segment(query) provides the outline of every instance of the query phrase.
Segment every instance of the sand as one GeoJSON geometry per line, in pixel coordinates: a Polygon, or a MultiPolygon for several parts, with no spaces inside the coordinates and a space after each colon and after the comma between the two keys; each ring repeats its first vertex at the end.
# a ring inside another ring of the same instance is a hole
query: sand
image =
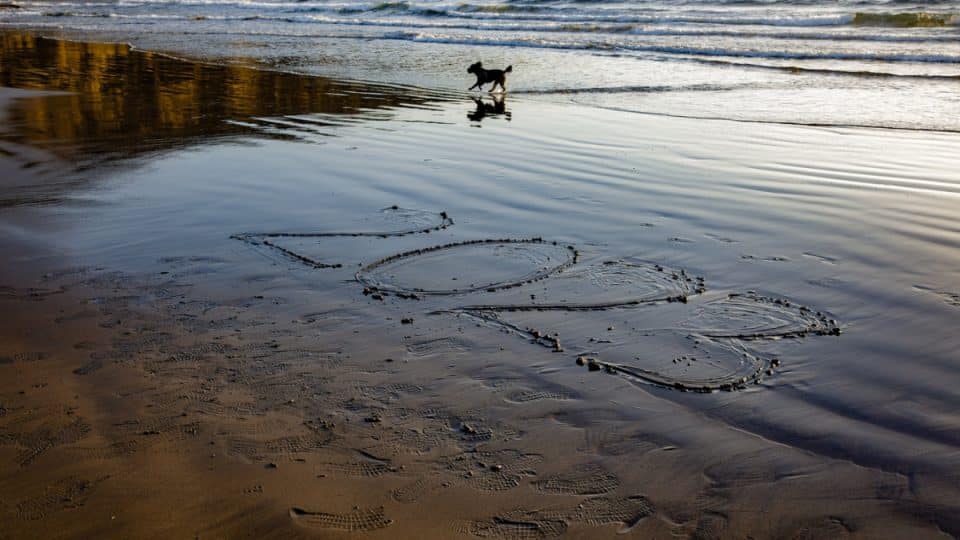
{"type": "Polygon", "coordinates": [[[4,88],[0,167],[3,174],[0,363],[0,538],[182,537],[599,538],[621,533],[634,538],[889,538],[957,536],[960,428],[956,413],[957,229],[949,222],[958,186],[950,180],[960,143],[948,135],[750,125],[641,116],[507,98],[510,117],[495,111],[478,119],[473,99],[193,63],[107,45],[60,42],[4,33],[4,88]],[[94,59],[81,77],[54,61],[52,51],[94,59]],[[129,76],[147,67],[166,74],[165,82],[129,76]],[[119,81],[129,84],[121,93],[90,92],[119,81]],[[23,89],[64,91],[56,95],[27,94],[23,89]]]}

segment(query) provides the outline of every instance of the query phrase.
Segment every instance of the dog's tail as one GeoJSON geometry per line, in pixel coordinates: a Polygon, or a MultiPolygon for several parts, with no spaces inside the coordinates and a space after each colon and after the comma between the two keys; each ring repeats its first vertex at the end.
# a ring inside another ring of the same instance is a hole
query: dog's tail
{"type": "Polygon", "coordinates": [[[505,73],[509,73],[512,72],[512,65],[509,65],[504,71],[505,73]]]}

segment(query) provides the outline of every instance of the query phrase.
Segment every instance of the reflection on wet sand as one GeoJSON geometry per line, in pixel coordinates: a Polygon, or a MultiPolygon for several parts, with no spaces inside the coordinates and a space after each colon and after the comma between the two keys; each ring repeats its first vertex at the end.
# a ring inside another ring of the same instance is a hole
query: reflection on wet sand
{"type": "Polygon", "coordinates": [[[8,116],[6,124],[0,131],[0,140],[41,147],[84,169],[96,164],[195,145],[219,142],[223,137],[250,134],[269,137],[269,132],[252,129],[249,123],[259,117],[309,113],[352,116],[368,120],[384,118],[382,110],[403,107],[423,107],[443,96],[413,89],[338,81],[324,78],[253,69],[234,65],[216,65],[191,62],[160,54],[134,50],[125,44],[89,43],[55,40],[22,33],[1,33],[0,38],[0,86],[29,89],[66,91],[71,94],[24,100],[8,116]]]}
{"type": "Polygon", "coordinates": [[[473,97],[476,106],[475,110],[467,113],[467,118],[472,121],[476,122],[480,122],[485,118],[489,117],[491,118],[502,117],[509,121],[512,119],[512,113],[506,109],[505,100],[504,96],[493,95],[490,102],[480,98],[473,97]]]}

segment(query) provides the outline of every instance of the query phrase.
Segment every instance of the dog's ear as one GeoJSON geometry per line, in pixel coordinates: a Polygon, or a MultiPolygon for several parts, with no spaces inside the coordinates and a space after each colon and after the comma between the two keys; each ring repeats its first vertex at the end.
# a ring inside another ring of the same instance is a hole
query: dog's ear
{"type": "Polygon", "coordinates": [[[479,68],[482,67],[482,62],[478,61],[479,62],[476,62],[475,66],[479,68]]]}

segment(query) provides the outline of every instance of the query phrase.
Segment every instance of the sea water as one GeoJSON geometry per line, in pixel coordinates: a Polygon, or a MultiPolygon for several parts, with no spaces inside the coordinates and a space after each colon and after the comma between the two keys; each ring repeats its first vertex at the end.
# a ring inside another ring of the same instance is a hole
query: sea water
{"type": "Polygon", "coordinates": [[[432,88],[464,90],[475,82],[465,67],[478,60],[490,68],[514,67],[507,85],[512,93],[630,111],[686,116],[787,123],[960,131],[960,1],[861,0],[824,1],[812,0],[652,0],[614,1],[510,0],[359,2],[355,1],[127,0],[96,2],[26,0],[0,12],[0,26],[40,29],[43,35],[111,39],[144,48],[208,59],[231,61],[289,71],[432,88]]]}

